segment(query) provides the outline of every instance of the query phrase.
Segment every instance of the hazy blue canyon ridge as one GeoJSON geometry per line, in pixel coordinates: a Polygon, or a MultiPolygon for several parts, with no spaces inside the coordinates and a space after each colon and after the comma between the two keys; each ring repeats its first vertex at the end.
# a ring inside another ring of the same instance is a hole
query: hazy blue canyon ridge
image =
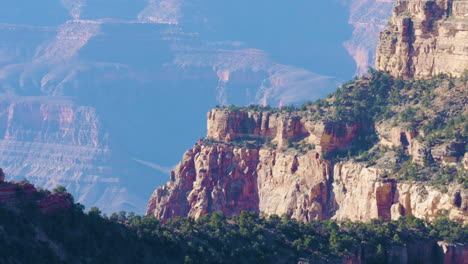
{"type": "Polygon", "coordinates": [[[32,183],[48,188],[62,184],[74,195],[77,201],[88,206],[97,206],[106,212],[125,210],[142,213],[155,186],[165,183],[172,167],[197,138],[204,137],[206,128],[205,119],[207,111],[215,105],[269,104],[273,106],[295,104],[324,97],[342,82],[364,72],[373,62],[378,33],[385,26],[394,1],[388,0],[255,1],[175,0],[4,0],[0,10],[0,165],[6,171],[8,180],[21,180],[25,175],[32,183]]]}

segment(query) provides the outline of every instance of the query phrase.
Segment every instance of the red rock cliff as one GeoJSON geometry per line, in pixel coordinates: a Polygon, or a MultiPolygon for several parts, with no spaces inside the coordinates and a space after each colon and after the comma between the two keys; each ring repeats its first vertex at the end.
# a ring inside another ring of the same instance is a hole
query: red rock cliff
{"type": "MultiPolygon", "coordinates": [[[[335,150],[346,151],[359,133],[374,128],[380,141],[373,147],[402,148],[408,154],[414,164],[423,165],[424,155],[430,155],[434,162],[462,167],[458,161],[460,157],[457,142],[425,146],[417,139],[424,131],[407,130],[404,124],[391,124],[393,119],[381,120],[372,128],[359,124],[319,121],[305,111],[258,111],[227,109],[213,109],[208,114],[208,136],[184,154],[183,160],[172,173],[170,182],[156,190],[150,199],[146,213],[163,220],[179,216],[199,217],[207,213],[221,211],[228,215],[235,215],[241,210],[250,210],[267,214],[287,214],[299,220],[328,219],[369,221],[374,218],[394,219],[409,215],[432,219],[446,211],[450,218],[462,222],[468,222],[468,190],[459,184],[451,182],[443,191],[423,182],[396,180],[398,177],[387,177],[391,170],[387,167],[364,162],[350,161],[333,163],[327,160],[324,154],[335,150]]],[[[394,8],[394,13],[387,30],[382,33],[378,50],[377,69],[391,72],[394,76],[423,78],[433,76],[439,73],[447,73],[459,76],[468,65],[467,32],[467,0],[398,0],[394,8]]],[[[466,113],[466,85],[455,89],[459,92],[440,89],[432,111],[440,113],[456,104],[461,105],[460,112],[466,113]]],[[[381,157],[383,164],[398,163],[393,150],[381,157]]],[[[335,101],[326,99],[332,108],[335,101]]],[[[466,156],[461,163],[466,164],[466,156]]]]}
{"type": "Polygon", "coordinates": [[[333,164],[322,157],[323,151],[330,151],[336,149],[346,149],[358,131],[359,126],[341,126],[337,124],[326,124],[319,121],[311,121],[297,114],[287,114],[247,111],[230,111],[226,109],[216,109],[208,112],[208,138],[200,141],[190,150],[185,153],[182,161],[171,174],[170,182],[156,190],[150,199],[147,209],[148,214],[164,220],[179,216],[189,216],[197,218],[205,214],[221,210],[227,215],[236,215],[242,210],[249,210],[269,214],[288,214],[297,219],[303,221],[314,219],[346,219],[368,221],[373,218],[395,219],[405,215],[414,215],[418,217],[436,217],[440,209],[451,211],[450,216],[461,221],[467,221],[468,195],[465,189],[457,185],[450,186],[446,193],[420,183],[398,183],[393,180],[383,180],[384,170],[362,163],[350,162],[333,164]],[[288,147],[287,144],[297,144],[295,148],[288,147]],[[270,144],[257,144],[259,140],[270,144]]]}

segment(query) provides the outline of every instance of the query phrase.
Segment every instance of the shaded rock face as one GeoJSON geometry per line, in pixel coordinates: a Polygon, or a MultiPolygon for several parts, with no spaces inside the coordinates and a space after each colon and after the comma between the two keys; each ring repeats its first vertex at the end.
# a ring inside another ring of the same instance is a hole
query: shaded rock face
{"type": "Polygon", "coordinates": [[[301,156],[288,154],[270,149],[252,149],[238,148],[222,143],[207,146],[200,142],[192,149],[186,152],[181,163],[175,169],[168,184],[157,189],[150,200],[146,214],[153,214],[158,218],[166,220],[171,217],[186,216],[197,218],[205,214],[220,211],[229,216],[238,214],[243,210],[247,210],[269,214],[288,214],[303,221],[327,218],[326,206],[329,170],[330,166],[327,162],[320,159],[317,152],[313,151],[301,156]]]}
{"type": "Polygon", "coordinates": [[[240,149],[223,146],[204,146],[200,143],[184,154],[183,160],[171,174],[171,180],[168,184],[157,189],[154,194],[148,206],[147,212],[151,212],[157,217],[163,219],[180,216],[189,216],[197,218],[205,214],[217,211],[222,211],[227,215],[236,215],[242,210],[249,210],[258,212],[259,195],[257,189],[257,174],[255,170],[259,155],[258,150],[240,149]]]}
{"type": "Polygon", "coordinates": [[[398,0],[393,10],[393,15],[386,30],[380,34],[380,41],[377,48],[376,69],[390,72],[394,76],[409,78],[427,78],[442,73],[450,74],[454,76],[460,76],[468,66],[468,23],[466,19],[468,7],[468,2],[463,0],[398,0]]]}
{"type": "Polygon", "coordinates": [[[73,204],[73,199],[71,195],[67,193],[42,194],[38,192],[34,185],[22,182],[17,183],[9,182],[0,182],[0,206],[10,208],[15,208],[20,204],[35,203],[43,214],[53,214],[69,208],[73,204]]]}
{"type": "MultiPolygon", "coordinates": [[[[422,218],[427,217],[431,219],[437,216],[441,209],[450,212],[449,217],[463,222],[467,220],[468,202],[468,192],[459,185],[448,186],[448,191],[443,193],[422,183],[402,182],[384,179],[385,170],[362,163],[351,162],[332,164],[321,156],[323,150],[344,149],[350,144],[358,128],[351,126],[340,129],[333,129],[324,124],[306,120],[302,117],[286,114],[275,114],[264,112],[238,111],[234,112],[223,109],[215,109],[208,113],[208,140],[201,140],[190,150],[185,153],[182,161],[171,174],[171,181],[155,191],[150,199],[146,213],[163,220],[179,216],[199,217],[205,214],[220,211],[228,215],[238,214],[242,209],[268,214],[287,214],[301,221],[308,221],[314,219],[327,219],[369,221],[374,218],[397,219],[402,216],[412,215],[422,218]],[[262,138],[278,144],[268,147],[236,147],[235,141],[243,138],[248,141],[253,138],[262,138]],[[285,146],[283,141],[304,141],[315,144],[315,149],[302,152],[285,146]]],[[[392,142],[391,136],[381,136],[382,142],[392,142]]],[[[401,138],[395,137],[395,144],[401,144],[401,138]]]]}

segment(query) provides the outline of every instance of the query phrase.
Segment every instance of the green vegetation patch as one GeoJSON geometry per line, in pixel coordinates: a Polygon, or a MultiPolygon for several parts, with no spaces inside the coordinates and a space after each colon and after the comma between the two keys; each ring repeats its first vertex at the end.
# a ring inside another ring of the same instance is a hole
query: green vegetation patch
{"type": "Polygon", "coordinates": [[[340,222],[331,220],[302,223],[290,218],[286,215],[262,217],[255,213],[244,211],[237,216],[227,217],[220,213],[209,214],[197,220],[190,218],[177,218],[163,223],[151,216],[144,217],[122,211],[108,216],[103,215],[98,208],[93,207],[87,213],[83,213],[83,206],[75,204],[71,209],[52,215],[43,215],[33,208],[22,208],[12,211],[0,207],[0,263],[256,263],[296,263],[300,259],[305,259],[320,263],[338,259],[364,249],[370,257],[367,262],[384,261],[389,252],[409,244],[416,244],[422,241],[433,241],[464,242],[468,241],[468,226],[450,221],[443,215],[432,223],[411,217],[394,221],[374,220],[370,223],[340,222]]]}

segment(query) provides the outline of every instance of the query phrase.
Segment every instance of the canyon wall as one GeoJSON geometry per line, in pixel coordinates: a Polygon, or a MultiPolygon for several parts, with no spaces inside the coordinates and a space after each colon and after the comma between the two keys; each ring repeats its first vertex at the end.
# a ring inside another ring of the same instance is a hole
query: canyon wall
{"type": "Polygon", "coordinates": [[[351,161],[334,164],[324,158],[323,153],[338,148],[342,150],[348,147],[352,139],[356,136],[357,126],[340,126],[336,124],[310,120],[305,116],[297,114],[285,114],[249,111],[230,111],[226,109],[214,109],[208,113],[208,136],[184,154],[183,160],[172,173],[168,184],[157,189],[150,199],[146,213],[163,220],[179,216],[189,216],[197,218],[205,214],[220,211],[228,215],[236,215],[242,210],[249,210],[267,214],[287,214],[299,220],[326,219],[369,221],[374,218],[397,219],[402,216],[413,216],[432,219],[444,211],[448,212],[450,218],[464,222],[468,221],[468,191],[458,184],[449,185],[446,193],[424,183],[399,181],[385,178],[387,170],[361,162],[351,161]],[[287,146],[294,143],[311,145],[315,149],[299,150],[287,146]],[[271,143],[258,146],[254,145],[259,139],[271,143]],[[238,147],[239,139],[250,145],[238,147]]]}
{"type": "MultiPolygon", "coordinates": [[[[153,171],[132,161],[129,157],[116,155],[116,151],[111,151],[109,140],[109,135],[105,133],[101,121],[96,112],[96,108],[77,105],[68,98],[64,97],[32,96],[28,97],[22,96],[3,95],[0,101],[0,160],[8,180],[20,181],[25,178],[44,188],[51,189],[58,185],[64,185],[75,197],[76,201],[83,204],[99,206],[103,211],[110,212],[117,208],[133,211],[137,211],[145,206],[146,198],[144,194],[136,195],[131,186],[125,183],[131,179],[123,175],[137,171],[152,175],[147,171],[153,171]],[[114,166],[120,162],[121,166],[114,166]]],[[[139,175],[143,179],[145,175],[139,175]]]]}
{"type": "Polygon", "coordinates": [[[344,43],[345,48],[354,59],[357,67],[355,75],[360,76],[367,73],[369,67],[374,65],[376,57],[376,47],[378,43],[378,35],[385,29],[388,20],[391,15],[392,7],[396,0],[344,0],[349,6],[349,22],[353,27],[353,32],[351,38],[344,43]]]}
{"type": "MultiPolygon", "coordinates": [[[[336,120],[314,116],[307,111],[283,111],[236,109],[223,108],[211,110],[208,114],[207,138],[202,140],[184,155],[183,161],[171,175],[171,181],[165,186],[158,188],[150,199],[146,212],[164,220],[177,216],[187,216],[198,217],[207,213],[221,211],[228,215],[235,215],[241,210],[250,210],[267,214],[287,214],[299,220],[326,219],[369,221],[374,218],[397,219],[402,216],[412,216],[431,219],[443,214],[460,222],[468,222],[468,190],[461,184],[454,182],[437,187],[427,181],[418,181],[398,176],[391,166],[403,161],[396,159],[397,149],[402,149],[412,163],[422,167],[427,160],[446,166],[463,167],[466,160],[463,141],[453,140],[439,143],[423,144],[421,140],[425,132],[407,128],[407,123],[388,118],[367,126],[365,122],[355,123],[321,120],[336,120]],[[350,151],[353,141],[364,134],[369,135],[374,130],[379,141],[373,147],[387,149],[384,155],[374,162],[367,162],[352,158],[345,162],[328,159],[327,154],[337,151],[344,153],[350,151]]],[[[460,76],[468,64],[467,41],[467,0],[401,0],[396,3],[387,29],[381,34],[377,58],[377,69],[390,72],[394,77],[424,78],[443,73],[460,76]]],[[[426,111],[428,115],[437,115],[449,109],[466,114],[466,84],[455,89],[438,87],[430,110],[426,111]]],[[[344,103],[330,98],[323,103],[333,109],[335,103],[344,103]]],[[[393,108],[398,113],[405,109],[393,108]]]]}
{"type": "Polygon", "coordinates": [[[26,9],[21,2],[12,1],[2,6],[3,14],[0,26],[0,166],[5,168],[8,180],[20,180],[24,177],[41,187],[52,188],[59,184],[66,186],[79,202],[88,206],[97,206],[107,214],[122,210],[143,213],[154,186],[162,185],[167,179],[167,172],[178,160],[179,155],[204,131],[204,124],[200,121],[208,108],[218,103],[286,105],[319,98],[334,90],[342,79],[353,76],[354,65],[341,43],[351,37],[346,46],[358,62],[360,72],[364,71],[374,53],[378,34],[390,14],[389,3],[385,0],[345,0],[349,7],[335,1],[314,2],[303,0],[292,3],[271,2],[269,7],[279,13],[264,12],[263,3],[244,0],[225,5],[214,0],[120,1],[48,0],[46,4],[36,1],[26,9]],[[230,28],[240,22],[233,8],[249,14],[243,17],[243,23],[262,27],[230,28]],[[315,21],[331,21],[318,43],[314,36],[323,30],[323,26],[315,21]],[[349,23],[357,29],[351,36],[352,27],[347,25],[349,9],[349,23]],[[180,110],[168,112],[176,103],[180,110]],[[329,71],[325,71],[323,62],[328,62],[329,71]],[[288,35],[279,42],[277,36],[288,35]],[[335,10],[328,14],[322,10],[335,10]],[[260,31],[270,33],[259,36],[260,31]]]}
{"type": "Polygon", "coordinates": [[[387,28],[381,33],[376,58],[376,70],[389,71],[392,75],[407,78],[427,78],[442,73],[450,74],[454,76],[461,76],[468,68],[468,1],[464,0],[398,0],[393,9],[393,15],[387,28]]]}

